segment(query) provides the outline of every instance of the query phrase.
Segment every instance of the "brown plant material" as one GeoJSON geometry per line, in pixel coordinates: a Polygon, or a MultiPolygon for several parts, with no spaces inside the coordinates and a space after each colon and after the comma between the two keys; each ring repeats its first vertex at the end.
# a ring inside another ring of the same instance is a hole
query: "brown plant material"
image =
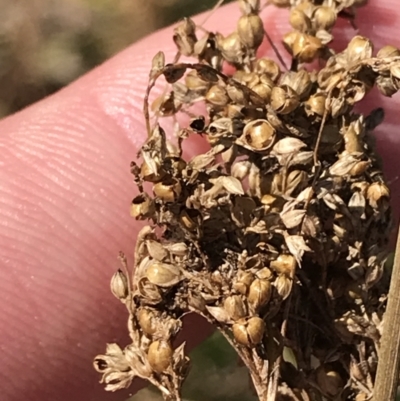
{"type": "Polygon", "coordinates": [[[143,164],[131,166],[140,194],[133,199],[131,213],[133,217],[150,221],[137,237],[133,275],[128,274],[124,258],[124,270],[116,272],[111,283],[112,293],[125,304],[129,313],[129,331],[132,343],[122,350],[115,344],[109,345],[105,354],[95,357],[95,367],[101,374],[108,391],[127,387],[136,376],[145,378],[160,389],[166,400],[180,400],[181,386],[188,372],[189,362],[182,345],[174,349],[174,340],[182,325],[182,317],[189,312],[200,314],[217,327],[232,345],[249,370],[259,399],[263,401],[355,400],[372,398],[388,288],[388,272],[384,269],[390,225],[389,193],[370,134],[384,117],[381,108],[365,117],[352,109],[375,85],[388,96],[400,89],[400,50],[386,45],[374,58],[372,40],[355,35],[343,52],[335,53],[329,46],[333,26],[344,10],[353,9],[365,3],[356,0],[314,1],[309,0],[273,1],[278,7],[291,7],[290,22],[294,30],[282,39],[293,59],[290,71],[284,71],[273,59],[257,58],[256,52],[266,34],[259,18],[260,4],[259,0],[240,0],[241,15],[235,32],[225,37],[218,33],[205,32],[187,18],[175,30],[174,39],[179,51],[172,64],[167,64],[161,51],[153,58],[144,108],[148,137],[139,154],[143,164]],[[183,159],[183,144],[190,135],[203,135],[209,143],[209,150],[188,160],[183,159]],[[173,118],[180,111],[192,117],[187,126],[180,126],[173,141],[162,128],[162,118],[173,118]],[[153,105],[153,116],[148,105],[151,90],[160,78],[168,84],[168,95],[153,105]],[[200,101],[205,104],[204,115],[197,116],[191,106],[200,101]],[[318,59],[321,69],[310,71],[303,64],[318,59]],[[223,63],[230,63],[236,69],[231,76],[223,72],[223,63]],[[196,59],[190,63],[179,62],[180,53],[196,59]],[[283,356],[284,349],[290,356],[290,364],[283,356]]]}

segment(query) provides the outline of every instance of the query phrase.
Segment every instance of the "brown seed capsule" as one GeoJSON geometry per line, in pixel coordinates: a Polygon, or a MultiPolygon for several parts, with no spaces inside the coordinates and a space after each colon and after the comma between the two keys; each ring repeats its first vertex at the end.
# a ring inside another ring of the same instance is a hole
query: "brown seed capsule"
{"type": "Polygon", "coordinates": [[[260,10],[260,0],[239,0],[239,6],[242,13],[247,15],[250,14],[255,14],[259,12],[260,10]]]}
{"type": "Polygon", "coordinates": [[[299,31],[302,32],[306,32],[310,30],[311,28],[311,21],[309,17],[302,11],[296,8],[293,8],[291,12],[289,18],[289,22],[294,29],[299,31]]]}
{"type": "Polygon", "coordinates": [[[185,77],[185,85],[186,85],[188,89],[193,90],[199,92],[203,92],[207,90],[210,86],[210,83],[199,76],[195,70],[191,70],[185,77]]]}
{"type": "Polygon", "coordinates": [[[276,86],[272,89],[271,96],[271,105],[273,109],[277,112],[281,114],[288,114],[295,110],[298,106],[300,102],[299,98],[296,92],[290,87],[286,85],[281,86],[276,86]]]}
{"type": "Polygon", "coordinates": [[[316,8],[314,12],[312,20],[316,30],[320,30],[321,29],[329,31],[335,24],[337,19],[337,15],[333,8],[328,6],[321,6],[316,8]]]}
{"type": "Polygon", "coordinates": [[[278,258],[270,262],[270,268],[274,270],[276,273],[280,274],[284,274],[288,276],[289,277],[294,277],[295,272],[297,264],[296,260],[293,255],[286,254],[282,254],[278,256],[278,258]]]}
{"type": "Polygon", "coordinates": [[[256,277],[261,280],[271,280],[273,279],[273,275],[272,271],[268,268],[266,267],[264,267],[262,268],[256,272],[256,277]]]}
{"type": "Polygon", "coordinates": [[[173,202],[177,200],[181,193],[181,184],[177,179],[173,178],[165,181],[156,183],[153,187],[153,191],[156,196],[165,202],[173,202]]]}
{"type": "Polygon", "coordinates": [[[316,8],[316,6],[309,0],[304,0],[297,5],[296,8],[297,9],[301,11],[306,15],[311,18],[316,8]]]}
{"type": "Polygon", "coordinates": [[[110,285],[111,291],[116,298],[122,301],[126,299],[127,298],[129,293],[128,282],[127,278],[125,274],[122,270],[118,270],[112,277],[110,285]]]}
{"type": "Polygon", "coordinates": [[[162,295],[159,288],[148,280],[146,277],[142,277],[138,282],[138,290],[140,295],[144,298],[146,302],[150,304],[155,305],[161,302],[162,300],[162,295]]]}
{"type": "Polygon", "coordinates": [[[143,219],[147,218],[154,213],[154,204],[152,200],[146,193],[142,193],[134,198],[131,203],[130,212],[131,216],[137,219],[143,219]]]}
{"type": "Polygon", "coordinates": [[[357,35],[352,38],[348,44],[346,50],[348,57],[349,62],[354,63],[362,60],[368,58],[372,57],[373,49],[373,44],[368,38],[357,35]]]}
{"type": "Polygon", "coordinates": [[[158,324],[157,317],[155,311],[147,308],[142,308],[137,312],[137,316],[138,322],[142,330],[146,335],[151,336],[156,332],[158,324]]]}
{"type": "Polygon", "coordinates": [[[380,201],[381,201],[385,198],[389,200],[390,192],[388,188],[384,183],[380,182],[374,182],[368,187],[366,196],[370,204],[373,208],[377,208],[380,201]]]}
{"type": "Polygon", "coordinates": [[[150,344],[148,351],[147,358],[150,365],[153,370],[158,373],[161,373],[167,370],[171,363],[172,362],[173,350],[170,343],[164,340],[156,341],[150,344]]]}
{"type": "Polygon", "coordinates": [[[255,72],[260,75],[267,75],[272,81],[276,82],[278,79],[281,73],[279,66],[276,62],[268,58],[261,58],[256,61],[255,68],[255,72]]]}
{"type": "Polygon", "coordinates": [[[259,83],[261,84],[255,85],[252,89],[252,91],[257,94],[260,98],[267,102],[270,98],[271,92],[271,88],[267,85],[263,84],[259,83]]]}
{"type": "Polygon", "coordinates": [[[229,98],[225,88],[219,85],[213,85],[208,91],[206,95],[206,100],[210,103],[216,106],[224,106],[229,102],[229,98]]]}
{"type": "Polygon", "coordinates": [[[400,49],[390,45],[386,45],[379,50],[376,57],[381,58],[396,57],[400,56],[400,49]]]}
{"type": "Polygon", "coordinates": [[[263,338],[265,330],[265,322],[261,318],[257,317],[252,317],[248,319],[242,319],[233,325],[232,328],[233,335],[236,341],[241,345],[249,347],[253,347],[261,342],[263,338]]]}
{"type": "Polygon", "coordinates": [[[323,116],[325,112],[326,108],[325,106],[327,97],[324,93],[319,92],[309,97],[309,98],[304,104],[307,114],[311,115],[315,115],[323,116]]]}
{"type": "Polygon", "coordinates": [[[323,47],[321,40],[319,38],[306,34],[298,33],[291,48],[292,56],[302,62],[308,63],[313,61],[318,56],[320,51],[323,47]]]}
{"type": "Polygon", "coordinates": [[[232,288],[243,295],[246,295],[248,291],[250,286],[254,279],[254,275],[250,272],[243,271],[239,271],[237,279],[238,280],[233,283],[232,288]]]}
{"type": "Polygon", "coordinates": [[[257,151],[262,151],[270,148],[273,144],[275,137],[275,130],[270,123],[266,120],[258,119],[250,122],[244,127],[242,136],[238,142],[239,145],[242,145],[252,150],[257,151]]]}
{"type": "Polygon", "coordinates": [[[221,36],[218,39],[217,43],[224,59],[230,63],[239,63],[244,55],[241,41],[237,32],[233,32],[225,38],[221,36]]]}
{"type": "Polygon", "coordinates": [[[168,288],[176,284],[182,280],[181,270],[175,265],[168,264],[155,261],[147,267],[146,276],[149,282],[160,287],[164,287],[168,288]]]}
{"type": "Polygon", "coordinates": [[[243,104],[245,100],[245,96],[243,90],[236,86],[232,85],[228,85],[226,89],[226,91],[229,97],[232,101],[236,103],[243,104]]]}
{"type": "Polygon", "coordinates": [[[398,90],[398,88],[392,77],[388,76],[389,77],[382,76],[378,76],[376,80],[376,85],[379,91],[385,96],[390,97],[395,94],[398,90]]]}
{"type": "Polygon", "coordinates": [[[249,293],[247,298],[250,305],[256,310],[268,303],[271,297],[272,291],[272,287],[270,282],[266,280],[255,279],[250,286],[249,293]]]}
{"type": "Polygon", "coordinates": [[[185,18],[174,30],[173,39],[180,53],[186,56],[190,56],[193,54],[194,46],[197,40],[195,33],[196,27],[195,23],[189,18],[185,18]]]}
{"type": "Polygon", "coordinates": [[[156,173],[152,170],[148,164],[144,161],[141,166],[141,170],[140,174],[142,179],[145,181],[152,182],[156,182],[160,181],[163,177],[164,176],[164,172],[163,171],[159,171],[156,173]]]}
{"type": "Polygon", "coordinates": [[[257,15],[243,15],[239,20],[237,24],[237,30],[241,43],[246,47],[255,51],[261,44],[263,40],[264,36],[264,31],[263,24],[261,18],[257,15]]]}
{"type": "Polygon", "coordinates": [[[400,80],[400,64],[399,62],[395,64],[394,64],[390,69],[391,76],[398,80],[400,80]]]}
{"type": "Polygon", "coordinates": [[[285,73],[280,82],[281,86],[286,85],[290,87],[297,93],[301,100],[308,97],[308,95],[311,89],[312,84],[309,72],[302,69],[296,72],[292,72],[292,71],[285,73]]]}
{"type": "Polygon", "coordinates": [[[231,319],[235,321],[240,319],[246,316],[247,314],[247,309],[242,297],[243,296],[235,295],[234,296],[230,296],[225,299],[224,304],[224,308],[228,315],[230,319],[231,319]]]}
{"type": "Polygon", "coordinates": [[[369,161],[361,161],[357,163],[356,163],[354,167],[350,170],[350,175],[354,177],[354,176],[358,176],[364,174],[368,168],[371,164],[371,162],[369,161]]]}
{"type": "Polygon", "coordinates": [[[278,276],[273,284],[276,290],[276,291],[282,299],[283,300],[285,300],[290,294],[292,289],[293,281],[291,278],[289,278],[286,274],[282,274],[278,276]]]}

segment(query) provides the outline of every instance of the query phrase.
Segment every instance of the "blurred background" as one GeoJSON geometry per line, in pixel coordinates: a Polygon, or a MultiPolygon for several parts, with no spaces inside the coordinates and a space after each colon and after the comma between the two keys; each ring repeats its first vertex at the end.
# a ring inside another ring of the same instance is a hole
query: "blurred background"
{"type": "Polygon", "coordinates": [[[187,16],[210,9],[217,0],[27,0],[0,0],[0,118],[12,113],[58,90],[116,53],[147,34],[187,16]]]}

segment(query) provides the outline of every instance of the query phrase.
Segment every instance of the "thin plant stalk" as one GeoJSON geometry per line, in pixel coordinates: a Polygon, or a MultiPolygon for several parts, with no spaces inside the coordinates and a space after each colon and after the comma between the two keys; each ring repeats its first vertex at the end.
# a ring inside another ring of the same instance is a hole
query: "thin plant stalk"
{"type": "Polygon", "coordinates": [[[400,270],[400,229],[399,231],[397,241],[393,268],[388,298],[387,308],[384,319],[384,328],[381,341],[381,346],[375,384],[373,401],[395,401],[397,392],[400,362],[400,270]]]}

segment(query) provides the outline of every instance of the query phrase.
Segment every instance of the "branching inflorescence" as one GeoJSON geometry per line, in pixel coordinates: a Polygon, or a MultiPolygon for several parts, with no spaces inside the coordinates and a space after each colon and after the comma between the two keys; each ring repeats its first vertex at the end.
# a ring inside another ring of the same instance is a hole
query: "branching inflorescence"
{"type": "Polygon", "coordinates": [[[185,19],[175,29],[173,37],[179,52],[171,64],[166,64],[162,51],[154,57],[143,109],[149,135],[139,154],[143,163],[130,166],[140,192],[133,200],[130,213],[137,219],[149,221],[137,237],[133,275],[127,271],[125,257],[121,255],[124,268],[112,277],[111,290],[127,307],[129,314],[129,332],[132,343],[123,349],[115,344],[108,345],[105,355],[96,356],[94,363],[109,391],[127,387],[136,376],[146,379],[158,387],[166,400],[181,400],[181,387],[190,367],[183,345],[174,348],[174,339],[182,326],[182,316],[192,312],[201,315],[219,329],[235,349],[249,370],[259,399],[265,401],[368,400],[372,396],[389,280],[384,268],[390,225],[389,195],[370,133],[383,119],[383,109],[377,109],[367,116],[355,113],[352,108],[375,86],[385,95],[390,96],[400,88],[400,50],[390,46],[382,47],[374,56],[372,42],[366,37],[354,36],[343,52],[335,53],[329,46],[337,17],[352,19],[357,7],[367,3],[362,0],[271,0],[276,6],[291,8],[290,23],[294,30],[283,37],[283,44],[293,58],[289,69],[268,58],[257,58],[257,50],[263,41],[269,39],[259,15],[259,0],[240,0],[242,14],[234,32],[226,36],[201,30],[191,19],[185,19]],[[188,160],[184,160],[182,147],[191,135],[206,137],[210,150],[188,160]],[[175,117],[178,112],[189,116],[190,121],[175,132],[175,142],[168,139],[160,120],[175,117]],[[165,79],[169,88],[149,107],[149,94],[159,78],[165,79]],[[322,68],[315,70],[306,69],[305,64],[317,60],[322,68]],[[179,62],[180,54],[194,59],[191,63],[179,62]],[[231,75],[225,72],[227,63],[233,67],[231,75]],[[284,348],[292,357],[282,358],[284,348]],[[197,103],[204,104],[201,115],[197,103]],[[146,191],[152,183],[152,194],[146,191]]]}

